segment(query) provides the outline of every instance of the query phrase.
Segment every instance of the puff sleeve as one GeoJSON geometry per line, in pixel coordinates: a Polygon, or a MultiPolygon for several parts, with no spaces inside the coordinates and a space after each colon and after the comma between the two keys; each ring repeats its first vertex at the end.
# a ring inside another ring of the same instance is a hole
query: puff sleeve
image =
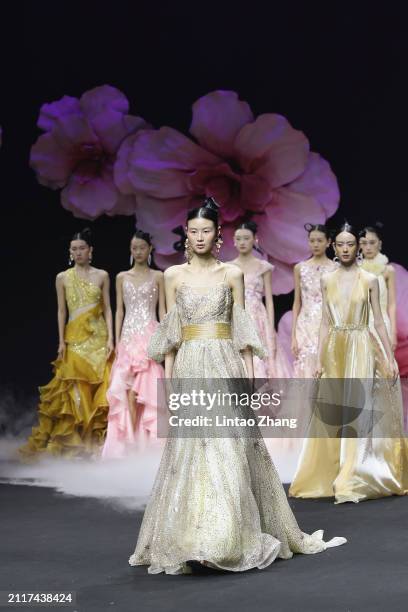
{"type": "Polygon", "coordinates": [[[247,348],[251,348],[254,355],[264,360],[268,355],[267,351],[260,340],[252,318],[248,312],[243,307],[234,302],[232,310],[232,320],[231,318],[232,336],[233,342],[237,349],[241,351],[247,348]]]}
{"type": "Polygon", "coordinates": [[[151,337],[148,344],[147,351],[148,357],[153,360],[158,362],[162,362],[167,354],[173,350],[177,350],[180,346],[182,341],[181,326],[177,305],[175,303],[170,310],[166,314],[151,337]]]}

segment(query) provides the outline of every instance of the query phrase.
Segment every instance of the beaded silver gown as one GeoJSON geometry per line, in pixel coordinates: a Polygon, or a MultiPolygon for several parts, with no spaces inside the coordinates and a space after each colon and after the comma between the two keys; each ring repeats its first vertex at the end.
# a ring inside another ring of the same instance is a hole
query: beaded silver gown
{"type": "MultiPolygon", "coordinates": [[[[229,437],[201,437],[187,438],[171,436],[167,439],[161,462],[144,516],[135,551],[129,559],[130,566],[147,565],[149,573],[179,574],[189,572],[187,561],[205,561],[211,567],[233,571],[265,568],[278,557],[288,559],[295,553],[313,554],[345,542],[345,538],[334,538],[329,542],[324,542],[321,529],[309,536],[301,531],[290,508],[284,489],[257,427],[254,436],[239,436],[232,426],[229,437]]],[[[249,315],[242,307],[234,303],[230,287],[225,282],[209,288],[204,293],[197,288],[184,284],[178,289],[175,303],[164,318],[150,340],[148,352],[150,358],[160,361],[173,349],[177,350],[172,374],[175,379],[197,378],[246,378],[246,373],[239,351],[249,346],[255,355],[264,358],[266,354],[249,315]],[[230,325],[230,337],[200,337],[185,339],[184,329],[194,325],[195,329],[215,323],[230,325]]]]}

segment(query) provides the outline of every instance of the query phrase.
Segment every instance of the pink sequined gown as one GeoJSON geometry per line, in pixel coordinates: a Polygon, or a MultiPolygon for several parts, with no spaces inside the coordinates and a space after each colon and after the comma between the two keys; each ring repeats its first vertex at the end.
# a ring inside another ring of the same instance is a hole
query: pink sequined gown
{"type": "Polygon", "coordinates": [[[122,458],[129,452],[146,449],[146,445],[157,444],[157,378],[163,377],[164,373],[162,366],[147,357],[147,345],[158,324],[156,317],[156,307],[158,299],[158,288],[153,272],[151,278],[137,286],[131,281],[125,278],[123,282],[123,295],[126,311],[116,357],[112,370],[109,388],[107,394],[109,406],[107,433],[102,453],[102,458],[122,458]],[[132,415],[128,399],[128,393],[131,389],[137,396],[136,421],[132,415]]]}
{"type": "Polygon", "coordinates": [[[268,318],[267,311],[262,300],[264,293],[264,287],[263,274],[267,271],[272,271],[275,266],[264,260],[260,260],[261,267],[255,272],[244,274],[245,292],[245,305],[246,309],[250,314],[256,326],[260,338],[268,352],[268,357],[264,360],[259,359],[257,356],[253,356],[254,370],[254,374],[256,378],[287,378],[291,376],[290,366],[286,357],[279,343],[276,334],[276,352],[275,356],[273,355],[272,340],[275,333],[272,329],[268,318]]]}
{"type": "Polygon", "coordinates": [[[298,355],[293,364],[293,378],[313,378],[316,367],[319,332],[322,314],[321,276],[326,273],[332,271],[336,268],[336,264],[332,262],[322,265],[314,265],[305,261],[299,263],[301,300],[301,308],[296,325],[296,338],[299,350],[298,355]]]}

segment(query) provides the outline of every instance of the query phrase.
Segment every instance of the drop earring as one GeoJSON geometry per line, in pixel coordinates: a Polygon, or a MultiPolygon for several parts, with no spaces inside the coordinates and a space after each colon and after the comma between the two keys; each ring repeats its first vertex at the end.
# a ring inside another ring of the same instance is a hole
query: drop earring
{"type": "Polygon", "coordinates": [[[216,241],[215,245],[216,249],[216,255],[217,263],[220,264],[219,255],[221,247],[223,243],[223,241],[221,235],[221,226],[218,227],[218,232],[216,241]]]}
{"type": "Polygon", "coordinates": [[[71,266],[73,262],[73,260],[72,255],[69,255],[68,265],[71,266]]]}
{"type": "Polygon", "coordinates": [[[363,257],[362,250],[360,249],[357,256],[356,261],[357,265],[359,265],[361,266],[363,262],[363,257]]]}
{"type": "Polygon", "coordinates": [[[130,256],[130,266],[132,267],[134,263],[134,259],[132,253],[130,256]]]}
{"type": "Polygon", "coordinates": [[[152,256],[150,251],[147,261],[148,266],[150,267],[152,260],[152,256]]]}
{"type": "Polygon", "coordinates": [[[188,238],[186,238],[184,243],[185,249],[184,254],[188,264],[190,264],[190,261],[192,257],[191,250],[191,246],[190,246],[188,238]]]}

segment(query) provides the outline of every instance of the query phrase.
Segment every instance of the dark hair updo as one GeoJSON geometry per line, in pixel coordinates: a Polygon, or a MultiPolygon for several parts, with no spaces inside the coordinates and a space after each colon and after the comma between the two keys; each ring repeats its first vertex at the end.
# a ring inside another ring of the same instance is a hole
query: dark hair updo
{"type": "Polygon", "coordinates": [[[92,247],[94,246],[92,233],[90,229],[90,228],[87,227],[82,230],[78,232],[77,232],[72,236],[71,241],[78,240],[82,240],[87,243],[88,247],[92,247]]]}
{"type": "Polygon", "coordinates": [[[139,239],[144,240],[149,246],[153,246],[150,255],[150,263],[147,264],[151,269],[160,270],[160,269],[157,265],[154,260],[154,249],[152,241],[152,236],[148,232],[144,232],[142,229],[136,228],[131,240],[135,239],[139,239]]]}
{"type": "Polygon", "coordinates": [[[333,232],[333,240],[335,241],[336,238],[340,233],[345,232],[352,234],[355,238],[358,246],[359,239],[359,235],[357,230],[346,221],[338,228],[338,229],[333,232]]]}
{"type": "Polygon", "coordinates": [[[380,241],[381,239],[382,241],[383,231],[382,233],[383,228],[383,224],[380,222],[374,222],[376,223],[372,226],[367,226],[362,229],[359,233],[359,237],[366,237],[367,232],[368,233],[374,233],[380,241]]]}
{"type": "Polygon", "coordinates": [[[258,226],[254,221],[250,220],[241,223],[236,229],[237,230],[242,229],[246,229],[252,232],[254,236],[255,236],[257,232],[258,226]]]}
{"type": "Polygon", "coordinates": [[[193,209],[188,213],[186,221],[186,225],[188,225],[188,221],[198,218],[202,218],[210,220],[214,223],[215,229],[217,230],[219,226],[219,222],[218,217],[219,206],[213,197],[208,197],[204,199],[204,200],[202,205],[193,209]]]}
{"type": "Polygon", "coordinates": [[[305,223],[304,228],[310,237],[311,232],[316,231],[320,232],[324,234],[327,240],[330,240],[331,238],[330,232],[327,226],[323,224],[317,224],[305,223]]]}

